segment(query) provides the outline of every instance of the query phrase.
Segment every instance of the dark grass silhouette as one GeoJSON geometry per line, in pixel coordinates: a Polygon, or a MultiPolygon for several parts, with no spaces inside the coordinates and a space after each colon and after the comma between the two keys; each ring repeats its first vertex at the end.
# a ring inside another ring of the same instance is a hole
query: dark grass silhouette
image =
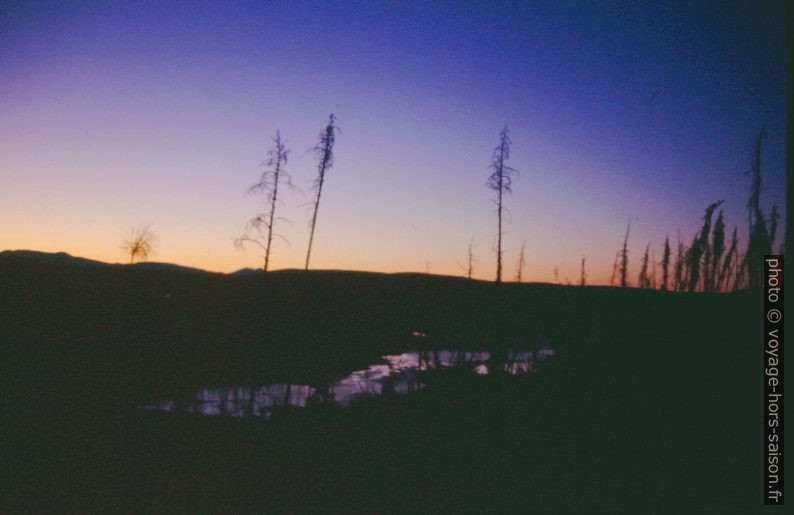
{"type": "Polygon", "coordinates": [[[151,229],[151,225],[147,224],[131,229],[129,236],[125,239],[122,247],[127,254],[129,254],[130,259],[129,264],[133,264],[136,258],[145,261],[153,249],[156,238],[155,234],[151,229]]]}
{"type": "Polygon", "coordinates": [[[0,344],[2,348],[2,445],[7,482],[2,506],[9,510],[123,511],[406,512],[675,512],[746,512],[756,505],[760,463],[756,455],[757,371],[746,364],[754,359],[756,330],[746,317],[760,309],[760,290],[725,294],[665,292],[624,288],[495,283],[420,274],[285,271],[253,275],[225,275],[172,269],[118,266],[41,253],[0,252],[0,344]],[[505,348],[536,343],[543,336],[558,350],[555,359],[533,376],[439,374],[413,395],[363,400],[344,410],[331,405],[277,412],[272,421],[144,412],[135,407],[154,398],[186,398],[203,386],[289,382],[319,386],[369,364],[381,354],[418,347],[505,348]],[[418,329],[428,336],[418,341],[409,335],[418,329]]]}

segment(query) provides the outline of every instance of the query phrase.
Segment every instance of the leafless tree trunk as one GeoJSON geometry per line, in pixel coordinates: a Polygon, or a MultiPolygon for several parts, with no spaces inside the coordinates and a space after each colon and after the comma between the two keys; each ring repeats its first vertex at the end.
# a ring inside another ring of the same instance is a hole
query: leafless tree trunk
{"type": "Polygon", "coordinates": [[[333,113],[329,117],[329,121],[326,127],[320,134],[318,144],[313,149],[319,162],[318,167],[318,176],[315,180],[314,184],[314,188],[316,192],[316,198],[314,204],[313,215],[310,224],[310,235],[305,265],[305,270],[308,270],[309,266],[318,212],[325,176],[327,172],[333,165],[333,147],[338,129],[334,124],[336,119],[333,113]]]}
{"type": "Polygon", "coordinates": [[[262,248],[264,252],[264,259],[263,270],[268,272],[273,238],[275,236],[274,227],[276,219],[275,211],[278,201],[279,185],[282,180],[292,187],[291,179],[284,169],[287,163],[289,151],[285,146],[278,130],[273,140],[274,144],[268,151],[268,159],[262,164],[270,169],[263,172],[258,182],[249,188],[248,193],[264,192],[266,196],[267,213],[262,213],[248,221],[244,235],[234,241],[236,246],[241,247],[246,242],[251,242],[262,248]],[[252,230],[256,232],[256,237],[249,234],[252,230]]]}
{"type": "Polygon", "coordinates": [[[493,171],[488,181],[488,187],[497,192],[497,197],[494,201],[497,206],[498,227],[497,236],[497,246],[496,250],[497,258],[497,264],[496,283],[502,282],[502,241],[503,231],[502,227],[503,221],[503,199],[504,193],[511,193],[512,177],[517,171],[506,164],[506,162],[509,158],[511,141],[508,134],[508,129],[506,125],[500,133],[500,141],[493,153],[492,160],[490,167],[493,171]]]}

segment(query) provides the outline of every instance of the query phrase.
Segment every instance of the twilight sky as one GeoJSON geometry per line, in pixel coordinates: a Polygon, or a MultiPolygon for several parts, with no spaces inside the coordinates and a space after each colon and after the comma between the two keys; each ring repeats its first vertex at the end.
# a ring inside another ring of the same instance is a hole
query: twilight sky
{"type": "Polygon", "coordinates": [[[290,243],[276,243],[271,268],[302,268],[308,240],[310,185],[317,172],[310,150],[332,111],[341,129],[335,148],[336,162],[325,183],[312,256],[312,268],[463,274],[468,241],[474,238],[477,278],[494,279],[496,214],[486,182],[491,154],[502,126],[508,124],[513,142],[510,164],[521,172],[506,203],[505,279],[513,279],[519,247],[527,242],[525,280],[552,281],[555,265],[562,280],[578,281],[579,260],[586,255],[590,283],[607,283],[630,216],[630,276],[635,283],[644,246],[651,243],[658,261],[665,236],[690,242],[707,204],[723,198],[728,230],[739,225],[742,249],[746,244],[747,171],[755,137],[763,124],[769,134],[764,149],[764,205],[785,207],[785,2],[639,2],[629,6],[614,2],[4,2],[0,3],[0,248],[57,251],[110,262],[125,261],[121,244],[131,227],[150,222],[159,240],[151,259],[218,271],[262,266],[259,249],[236,250],[232,243],[265,200],[244,193],[258,178],[272,136],[278,128],[292,151],[287,170],[304,193],[286,193],[278,214],[292,221],[276,227],[290,243]]]}

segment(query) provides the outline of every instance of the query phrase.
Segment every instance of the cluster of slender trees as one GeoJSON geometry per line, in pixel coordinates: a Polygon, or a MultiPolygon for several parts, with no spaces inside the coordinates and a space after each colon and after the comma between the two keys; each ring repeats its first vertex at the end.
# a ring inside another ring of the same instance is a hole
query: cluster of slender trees
{"type": "MultiPolygon", "coordinates": [[[[274,238],[284,238],[275,231],[276,222],[281,220],[276,214],[276,209],[279,203],[279,187],[294,187],[290,176],[286,171],[289,152],[278,130],[273,139],[273,146],[268,150],[267,158],[262,164],[265,168],[258,182],[249,188],[248,193],[261,193],[265,195],[265,209],[249,220],[242,235],[235,240],[235,245],[241,247],[248,243],[254,244],[262,249],[264,256],[263,270],[268,271],[274,238]]],[[[333,150],[335,139],[339,129],[336,125],[336,116],[332,113],[326,126],[320,133],[317,144],[312,148],[318,163],[317,167],[318,173],[313,184],[314,200],[312,204],[312,214],[309,224],[310,233],[305,263],[305,270],[309,268],[311,254],[324,182],[328,171],[332,168],[334,160],[333,150]]]]}
{"type": "MultiPolygon", "coordinates": [[[[682,242],[679,234],[674,258],[668,236],[664,241],[661,261],[657,263],[653,257],[649,257],[650,243],[646,247],[641,263],[637,286],[641,288],[693,292],[724,292],[761,286],[763,282],[763,259],[776,249],[779,214],[775,204],[768,217],[761,206],[760,195],[762,188],[761,159],[765,133],[762,129],[755,142],[751,168],[747,173],[751,178],[750,194],[747,202],[748,218],[748,240],[744,253],[741,253],[738,235],[738,227],[734,227],[729,242],[726,238],[726,225],[721,208],[714,223],[714,214],[722,205],[724,201],[720,200],[707,206],[702,221],[702,225],[688,246],[682,242]],[[661,271],[657,275],[657,264],[661,271]]],[[[628,275],[629,261],[627,248],[630,228],[629,220],[622,248],[617,252],[610,282],[625,287],[632,285],[628,275]]],[[[785,245],[782,241],[777,249],[779,254],[784,254],[785,245]]]]}
{"type": "MultiPolygon", "coordinates": [[[[661,261],[657,262],[649,244],[645,248],[636,285],[640,288],[692,292],[696,291],[711,292],[729,291],[762,285],[763,256],[771,253],[775,247],[779,218],[776,204],[768,217],[761,206],[762,175],[761,170],[762,149],[765,133],[762,129],[756,140],[750,169],[751,185],[748,203],[748,242],[744,253],[740,253],[738,227],[734,227],[729,242],[726,237],[726,228],[721,200],[708,205],[702,218],[703,224],[687,247],[679,236],[674,257],[668,236],[664,241],[661,261]]],[[[263,250],[264,258],[263,271],[268,270],[274,237],[281,238],[275,230],[280,187],[293,187],[291,177],[286,171],[289,153],[278,130],[263,165],[265,169],[258,182],[249,188],[249,193],[264,193],[266,209],[247,222],[243,235],[234,242],[239,246],[252,242],[263,250]]],[[[512,192],[513,179],[519,171],[507,164],[512,144],[508,128],[504,126],[492,154],[487,185],[496,194],[492,200],[496,206],[497,226],[494,249],[496,256],[496,282],[501,283],[504,275],[503,256],[503,220],[506,196],[512,192]]],[[[317,163],[317,175],[313,184],[314,198],[309,226],[309,239],[304,268],[309,268],[320,202],[326,175],[333,165],[333,148],[338,130],[335,117],[332,113],[313,150],[317,163]]],[[[610,284],[625,287],[633,286],[629,276],[629,255],[628,246],[631,224],[629,220],[621,249],[616,253],[610,284]]],[[[521,283],[526,265],[524,241],[519,254],[514,280],[521,283]]],[[[468,248],[466,276],[471,279],[476,260],[471,239],[468,248]]],[[[586,286],[585,257],[581,257],[580,286],[586,286]]],[[[148,250],[130,245],[131,257],[148,250]]],[[[778,252],[784,253],[782,243],[778,252]]],[[[559,280],[557,269],[554,276],[559,280]]]]}
{"type": "MultiPolygon", "coordinates": [[[[642,257],[636,286],[640,288],[688,292],[723,292],[761,286],[763,282],[763,258],[777,250],[780,255],[784,253],[785,245],[781,242],[776,250],[776,241],[780,215],[775,204],[767,217],[761,205],[762,176],[761,163],[763,142],[766,136],[763,128],[755,141],[751,169],[744,173],[751,176],[750,194],[747,202],[748,218],[748,240],[744,253],[740,251],[738,227],[734,227],[729,242],[726,237],[726,227],[721,200],[708,205],[702,218],[703,224],[687,247],[679,235],[674,257],[668,236],[664,241],[661,261],[656,261],[649,242],[642,257]],[[719,210],[715,221],[713,215],[719,210]]],[[[497,205],[497,227],[495,247],[496,259],[496,283],[503,282],[503,217],[505,196],[512,192],[512,180],[517,171],[506,164],[510,156],[511,142],[506,125],[500,133],[499,142],[493,152],[487,186],[496,192],[493,202],[497,205]]],[[[631,224],[629,219],[622,246],[616,255],[609,284],[624,287],[633,286],[629,276],[629,255],[628,246],[631,224]]],[[[516,267],[515,282],[521,282],[526,264],[524,243],[521,248],[516,267]]],[[[466,276],[471,279],[476,259],[473,254],[473,241],[469,241],[466,276]]],[[[585,257],[582,257],[579,285],[586,286],[585,257]]],[[[559,283],[559,271],[555,268],[555,280],[559,283]]]]}
{"type": "MultiPolygon", "coordinates": [[[[750,194],[746,205],[748,212],[748,241],[742,254],[736,225],[728,241],[721,199],[705,208],[701,227],[686,246],[679,235],[674,257],[668,236],[663,243],[661,261],[657,262],[649,242],[645,247],[636,284],[639,288],[683,292],[724,292],[761,286],[763,282],[763,258],[775,250],[780,215],[775,204],[767,217],[761,204],[762,179],[761,162],[765,131],[761,130],[755,142],[750,171],[744,172],[751,177],[750,194]]],[[[283,238],[275,230],[276,222],[283,219],[276,216],[280,189],[295,187],[286,169],[290,152],[280,134],[277,130],[263,165],[265,169],[258,181],[248,189],[249,193],[265,194],[264,210],[248,221],[242,236],[235,240],[235,245],[242,248],[247,242],[262,248],[264,260],[263,270],[268,271],[274,238],[283,238]]],[[[499,141],[492,154],[487,187],[495,192],[497,227],[494,249],[496,256],[496,283],[503,281],[503,219],[505,197],[512,192],[512,182],[518,171],[507,164],[510,157],[511,142],[507,125],[499,132],[499,141]]],[[[325,179],[334,162],[333,148],[338,130],[335,114],[331,114],[325,128],[320,132],[317,144],[312,148],[317,162],[317,175],[313,184],[314,197],[309,225],[309,238],[304,268],[309,268],[319,208],[325,179]]],[[[132,230],[123,247],[132,264],[136,258],[146,260],[156,239],[149,224],[132,230]]],[[[621,247],[616,254],[609,284],[624,287],[633,286],[629,273],[629,257],[628,244],[631,226],[629,221],[621,247]]],[[[524,241],[519,254],[514,280],[521,283],[526,265],[524,241]]],[[[466,277],[471,279],[477,258],[473,255],[474,239],[469,241],[466,277]]],[[[585,256],[581,257],[580,286],[586,286],[585,256]]],[[[781,242],[777,248],[779,255],[784,253],[785,243],[781,242]]],[[[555,280],[559,281],[559,273],[555,267],[555,280]]]]}

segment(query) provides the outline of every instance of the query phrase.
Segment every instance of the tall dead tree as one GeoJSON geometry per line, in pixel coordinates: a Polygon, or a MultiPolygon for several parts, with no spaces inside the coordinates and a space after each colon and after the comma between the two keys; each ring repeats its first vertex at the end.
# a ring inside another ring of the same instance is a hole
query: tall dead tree
{"type": "Polygon", "coordinates": [[[751,288],[761,286],[763,282],[763,259],[766,254],[771,254],[772,245],[770,239],[770,234],[760,200],[762,185],[761,162],[763,141],[767,135],[762,128],[756,140],[752,161],[752,168],[745,173],[751,175],[751,189],[747,204],[749,229],[748,245],[744,260],[744,265],[747,281],[747,286],[751,288]]]}
{"type": "Polygon", "coordinates": [[[497,246],[496,250],[497,258],[497,264],[496,283],[502,282],[502,241],[503,231],[502,226],[504,205],[503,207],[503,199],[504,195],[511,192],[512,178],[517,171],[505,163],[509,158],[511,141],[508,134],[508,129],[506,125],[500,133],[500,139],[499,143],[494,150],[490,167],[492,171],[487,184],[489,188],[497,192],[497,197],[493,200],[497,206],[498,227],[497,236],[497,246]]]}
{"type": "Polygon", "coordinates": [[[320,133],[318,143],[313,149],[318,162],[318,175],[314,182],[313,186],[316,193],[316,197],[313,206],[313,214],[310,223],[310,235],[305,265],[305,269],[308,270],[315,231],[318,211],[322,193],[322,189],[326,174],[333,164],[333,149],[336,135],[339,130],[335,125],[336,118],[333,112],[329,117],[329,121],[324,130],[320,133]]]}
{"type": "Polygon", "coordinates": [[[264,253],[264,259],[263,270],[267,273],[269,266],[273,237],[278,236],[274,231],[276,206],[278,202],[279,185],[283,182],[292,187],[291,179],[285,170],[288,159],[289,152],[282,139],[278,130],[273,140],[273,146],[268,150],[267,159],[261,164],[267,168],[261,175],[259,181],[248,189],[248,193],[266,193],[266,212],[260,214],[248,221],[243,235],[235,240],[235,246],[242,247],[247,242],[252,243],[260,247],[264,253]]]}

